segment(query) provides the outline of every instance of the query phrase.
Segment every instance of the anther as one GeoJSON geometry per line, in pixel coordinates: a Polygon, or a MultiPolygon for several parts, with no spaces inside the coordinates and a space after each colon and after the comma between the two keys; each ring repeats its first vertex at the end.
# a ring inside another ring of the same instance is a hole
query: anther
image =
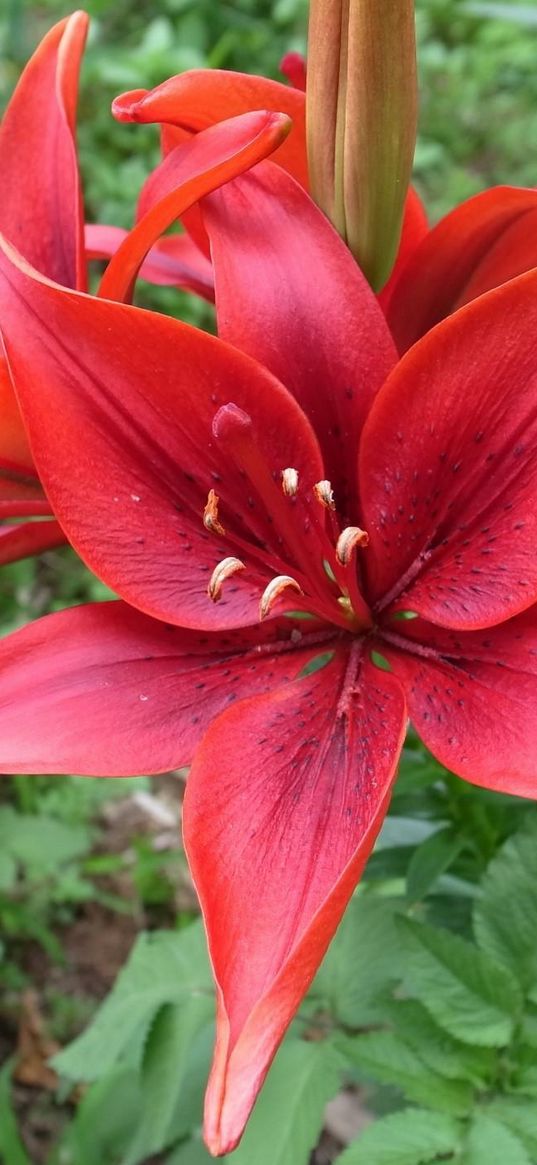
{"type": "Polygon", "coordinates": [[[358,527],[347,527],[342,532],[337,540],[336,551],[336,556],[339,563],[344,566],[348,565],[354,551],[357,547],[364,547],[368,545],[369,539],[369,535],[365,531],[358,527]]]}
{"type": "Polygon", "coordinates": [[[218,508],[219,498],[213,488],[209,492],[203,515],[203,524],[208,531],[221,535],[225,535],[225,531],[218,519],[218,508]]]}
{"type": "Polygon", "coordinates": [[[317,500],[326,508],[333,510],[335,510],[335,502],[332,487],[330,481],[326,480],[322,480],[314,484],[314,490],[317,500]]]}
{"type": "Polygon", "coordinates": [[[296,469],[290,467],[282,470],[282,489],[284,494],[291,497],[296,495],[298,488],[298,473],[296,469]]]}
{"type": "Polygon", "coordinates": [[[297,581],[289,575],[280,575],[271,580],[265,589],[261,598],[259,610],[259,614],[260,620],[263,620],[269,612],[277,599],[287,588],[292,588],[301,595],[303,594],[302,589],[297,581]]]}
{"type": "Polygon", "coordinates": [[[245,565],[240,559],[230,556],[221,561],[215,568],[211,576],[207,589],[207,593],[213,602],[217,602],[221,597],[223,583],[234,574],[241,570],[245,569],[245,565]]]}

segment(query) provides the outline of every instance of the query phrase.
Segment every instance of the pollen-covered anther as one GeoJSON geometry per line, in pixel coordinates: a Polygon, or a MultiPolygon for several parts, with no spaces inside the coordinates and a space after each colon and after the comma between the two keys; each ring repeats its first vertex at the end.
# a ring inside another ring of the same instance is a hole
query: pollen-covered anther
{"type": "Polygon", "coordinates": [[[364,547],[368,545],[369,539],[367,532],[358,527],[347,527],[341,533],[337,541],[336,550],[336,556],[338,561],[341,565],[346,566],[350,563],[354,550],[358,547],[364,547]]]}
{"type": "Polygon", "coordinates": [[[290,466],[282,471],[282,490],[285,495],[292,497],[296,495],[298,488],[298,471],[290,466]]]}
{"type": "Polygon", "coordinates": [[[225,535],[225,530],[218,519],[218,510],[219,498],[213,488],[209,492],[203,515],[203,524],[208,531],[221,535],[225,535]]]}
{"type": "Polygon", "coordinates": [[[240,559],[230,556],[222,560],[215,568],[211,576],[207,589],[207,593],[213,602],[217,602],[221,597],[223,584],[226,580],[239,571],[245,569],[245,565],[240,559]]]}
{"type": "Polygon", "coordinates": [[[335,510],[335,502],[331,483],[327,480],[322,480],[314,484],[313,488],[317,499],[323,507],[331,510],[335,510]]]}
{"type": "Polygon", "coordinates": [[[288,588],[294,589],[298,594],[302,595],[303,591],[299,584],[293,577],[286,575],[280,575],[271,580],[265,589],[261,598],[259,610],[259,616],[261,621],[267,616],[278,597],[288,588]]]}

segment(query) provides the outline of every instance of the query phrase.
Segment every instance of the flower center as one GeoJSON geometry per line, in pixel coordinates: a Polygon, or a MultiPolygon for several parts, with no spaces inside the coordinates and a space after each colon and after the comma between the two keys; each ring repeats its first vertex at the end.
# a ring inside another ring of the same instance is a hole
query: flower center
{"type": "MultiPolygon", "coordinates": [[[[264,459],[254,439],[252,419],[242,409],[232,403],[220,407],[213,421],[213,437],[225,445],[226,451],[269,518],[272,545],[244,538],[233,530],[227,530],[226,515],[220,513],[219,498],[212,488],[209,492],[203,518],[206,529],[227,541],[229,552],[216,566],[208,586],[208,594],[212,601],[218,601],[228,578],[247,569],[253,561],[268,575],[267,583],[260,597],[259,618],[264,620],[285,595],[288,609],[291,591],[293,595],[293,609],[354,632],[362,632],[372,626],[371,614],[360,588],[360,553],[369,540],[366,532],[356,526],[343,527],[338,521],[335,502],[330,481],[324,480],[304,486],[295,467],[271,468],[264,459]]],[[[246,504],[242,517],[249,522],[246,504]]]]}

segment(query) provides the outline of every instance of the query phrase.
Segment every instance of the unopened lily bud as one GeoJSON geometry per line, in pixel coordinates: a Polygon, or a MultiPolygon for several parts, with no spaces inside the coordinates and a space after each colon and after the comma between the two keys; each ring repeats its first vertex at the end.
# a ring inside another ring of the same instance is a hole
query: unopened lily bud
{"type": "Polygon", "coordinates": [[[397,253],[414,152],[417,120],[417,97],[414,0],[311,0],[308,45],[307,104],[308,162],[312,195],[347,243],[373,288],[378,291],[388,279],[397,253]]]}

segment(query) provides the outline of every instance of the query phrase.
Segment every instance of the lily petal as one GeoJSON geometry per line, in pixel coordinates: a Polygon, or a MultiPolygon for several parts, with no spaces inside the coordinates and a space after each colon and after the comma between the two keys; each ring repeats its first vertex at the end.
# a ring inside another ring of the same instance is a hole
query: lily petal
{"type": "Polygon", "coordinates": [[[150,248],[173,222],[182,216],[186,219],[194,239],[203,252],[206,242],[197,204],[200,198],[266,157],[288,133],[291,123],[283,114],[253,112],[218,124],[195,136],[171,151],[144,184],[138,207],[136,225],[123,242],[104,275],[99,292],[104,297],[126,300],[130,298],[137,273],[150,248]]]}
{"type": "Polygon", "coordinates": [[[463,203],[446,216],[428,233],[395,280],[386,309],[389,324],[400,352],[404,352],[433,326],[463,304],[537,265],[537,190],[497,187],[479,194],[463,203]]]}
{"type": "Polygon", "coordinates": [[[307,74],[306,61],[302,53],[291,51],[284,55],[279,64],[279,70],[287,79],[294,88],[299,90],[305,93],[306,87],[306,78],[307,74]]]}
{"type": "Polygon", "coordinates": [[[0,772],[79,772],[91,776],[120,776],[173,769],[190,762],[198,742],[212,717],[243,696],[265,693],[295,677],[311,653],[295,649],[290,627],[273,626],[218,635],[202,635],[150,619],[123,602],[99,602],[46,616],[0,641],[0,772]]]}
{"type": "Polygon", "coordinates": [[[429,626],[419,619],[398,624],[403,633],[399,638],[409,640],[408,650],[395,650],[387,643],[382,650],[405,687],[409,714],[424,742],[445,767],[475,784],[499,791],[535,798],[537,789],[537,606],[507,622],[483,631],[455,633],[429,626]]]}
{"type": "Polygon", "coordinates": [[[521,612],[537,600],[537,271],[533,271],[479,298],[436,327],[406,354],[377,397],[364,430],[360,455],[360,476],[364,506],[363,524],[370,537],[366,562],[371,600],[386,608],[390,603],[407,608],[442,626],[465,629],[490,626],[521,612]]]}
{"type": "Polygon", "coordinates": [[[245,114],[241,117],[220,123],[197,135],[189,142],[172,151],[152,174],[146,189],[152,188],[147,197],[149,208],[123,242],[113,257],[101,281],[99,296],[124,301],[130,297],[136,276],[150,249],[164,231],[188,209],[217,186],[228,181],[266,157],[287,134],[290,127],[289,119],[281,114],[258,112],[245,114]]]}
{"type": "Polygon", "coordinates": [[[205,1134],[210,1150],[217,1155],[234,1149],[276,1050],[328,946],[373,845],[387,807],[405,725],[404,698],[395,678],[364,661],[357,671],[352,652],[338,650],[329,665],[268,695],[243,702],[216,719],[201,743],[192,767],[184,808],[185,844],[205,919],[218,994],[217,1043],[206,1103],[205,1134]]]}
{"type": "Polygon", "coordinates": [[[255,110],[263,109],[285,114],[292,119],[293,127],[288,139],[281,145],[274,159],[306,187],[308,183],[305,137],[305,98],[303,93],[282,83],[259,76],[213,69],[207,70],[200,69],[189,71],[169,79],[151,91],[138,90],[118,96],[113,103],[112,111],[117,120],[144,123],[161,123],[178,127],[196,133],[223,120],[255,110]]]}
{"type": "Polygon", "coordinates": [[[37,521],[11,525],[0,525],[0,566],[48,551],[64,544],[66,540],[63,531],[56,521],[37,521]]]}
{"type": "Polygon", "coordinates": [[[189,763],[194,750],[210,719],[241,697],[264,693],[294,678],[310,653],[295,649],[290,626],[282,630],[278,625],[223,635],[203,635],[170,626],[147,617],[122,602],[108,602],[64,610],[34,622],[0,641],[0,772],[72,772],[100,776],[161,772],[189,763]]]}
{"type": "Polygon", "coordinates": [[[291,464],[309,486],[324,476],[322,459],[313,431],[291,395],[259,364],[223,342],[168,317],[68,291],[37,276],[8,246],[0,259],[0,317],[12,378],[23,410],[38,471],[56,515],[71,542],[90,567],[127,601],[160,619],[185,626],[208,627],[240,626],[258,621],[259,598],[269,579],[259,564],[266,543],[266,561],[272,562],[282,548],[265,505],[256,496],[227,443],[212,432],[216,412],[230,401],[251,418],[251,444],[270,476],[291,464]],[[206,586],[217,562],[233,551],[217,533],[210,534],[202,522],[208,494],[216,486],[221,497],[220,523],[253,547],[246,570],[232,580],[217,606],[208,599],[206,586]]]}
{"type": "Polygon", "coordinates": [[[202,211],[211,242],[215,279],[218,330],[221,337],[255,357],[273,372],[296,397],[322,441],[326,456],[326,472],[335,487],[337,509],[346,513],[356,489],[356,444],[373,398],[396,361],[396,352],[378,302],[347,248],[313,201],[280,167],[266,163],[204,200],[202,211]]]}
{"type": "Polygon", "coordinates": [[[34,475],[33,461],[18,405],[15,397],[7,364],[0,352],[0,479],[2,475],[1,466],[5,463],[16,466],[21,473],[27,472],[34,475]]]}
{"type": "Polygon", "coordinates": [[[0,230],[36,269],[65,286],[84,288],[85,284],[81,198],[74,134],[79,70],[87,32],[88,16],[83,12],[76,13],[56,24],[43,39],[25,69],[6,110],[0,129],[0,230]]]}
{"type": "MultiPolygon", "coordinates": [[[[187,234],[162,238],[151,248],[139,271],[139,277],[152,284],[179,287],[195,293],[210,302],[214,302],[214,284],[211,264],[187,234]]],[[[86,259],[91,260],[110,259],[129,234],[125,229],[110,225],[86,224],[85,233],[86,259]]]]}

